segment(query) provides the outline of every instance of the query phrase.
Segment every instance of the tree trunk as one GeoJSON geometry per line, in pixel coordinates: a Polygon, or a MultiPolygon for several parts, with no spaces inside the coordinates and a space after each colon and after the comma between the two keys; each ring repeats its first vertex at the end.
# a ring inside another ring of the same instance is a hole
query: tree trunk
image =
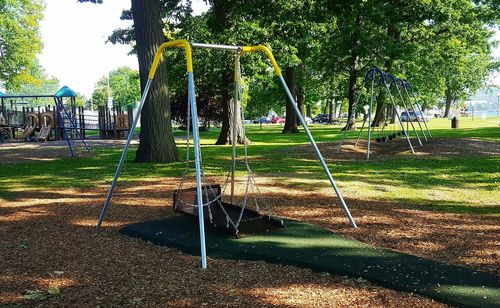
{"type": "Polygon", "coordinates": [[[371,124],[372,127],[380,126],[385,120],[384,103],[386,99],[386,95],[382,90],[377,96],[376,100],[375,101],[376,109],[375,114],[373,118],[373,120],[371,124]]]}
{"type": "Polygon", "coordinates": [[[328,122],[330,125],[333,121],[334,108],[333,110],[333,108],[335,103],[335,99],[330,100],[328,102],[328,122]]]}
{"type": "Polygon", "coordinates": [[[348,95],[348,119],[346,125],[342,130],[355,130],[355,122],[354,109],[356,101],[357,79],[358,70],[356,69],[357,65],[358,58],[356,55],[352,55],[351,60],[351,67],[349,71],[348,95]]]}
{"type": "Polygon", "coordinates": [[[310,104],[306,106],[306,113],[307,117],[312,118],[312,108],[310,104]]]}
{"type": "MultiPolygon", "coordinates": [[[[383,107],[385,102],[385,95],[381,94],[384,90],[383,89],[377,98],[377,104],[374,119],[372,123],[372,127],[378,126],[385,122],[386,113],[383,107]]],[[[393,42],[394,46],[398,46],[401,40],[401,34],[394,24],[389,24],[387,31],[387,35],[393,42]]],[[[385,70],[387,74],[391,74],[394,63],[394,59],[398,56],[392,52],[389,56],[389,58],[384,62],[385,70]]]]}
{"type": "MultiPolygon", "coordinates": [[[[284,127],[282,133],[298,133],[299,131],[297,127],[297,117],[294,110],[293,105],[296,102],[290,102],[286,97],[286,118],[284,127]]],[[[294,99],[297,100],[296,93],[295,71],[293,67],[287,67],[285,70],[285,80],[294,99]]]]}
{"type": "MultiPolygon", "coordinates": [[[[221,96],[223,101],[222,126],[221,131],[217,140],[215,144],[218,145],[232,144],[231,136],[233,127],[233,115],[236,114],[236,129],[237,143],[243,144],[243,123],[241,118],[240,105],[240,101],[237,102],[236,111],[234,109],[234,99],[233,94],[228,85],[232,84],[233,79],[232,74],[228,71],[224,72],[225,76],[221,79],[226,81],[224,85],[222,85],[223,92],[221,96]]],[[[233,90],[234,88],[234,82],[233,84],[233,90]]]]}
{"type": "MultiPolygon", "coordinates": [[[[342,129],[342,131],[355,130],[355,116],[354,116],[356,105],[355,107],[356,101],[357,79],[358,72],[359,52],[358,48],[359,42],[358,38],[359,34],[358,32],[354,32],[351,40],[352,46],[350,55],[348,89],[348,116],[346,125],[342,129]]],[[[362,24],[360,15],[356,16],[355,24],[361,28],[362,24]]],[[[340,119],[340,113],[339,116],[340,119]]]]}
{"type": "Polygon", "coordinates": [[[445,93],[445,111],[443,117],[443,118],[447,118],[450,112],[451,106],[454,101],[454,97],[450,90],[446,88],[445,93]]]}
{"type": "MultiPolygon", "coordinates": [[[[140,141],[135,160],[137,162],[171,162],[179,160],[178,152],[174,139],[172,130],[171,119],[170,103],[168,95],[167,70],[165,62],[161,62],[152,83],[141,114],[141,124],[140,141]]],[[[158,48],[164,41],[163,26],[160,2],[153,0],[132,0],[132,11],[134,24],[141,85],[141,91],[143,91],[148,79],[148,74],[156,52],[158,48]]]]}

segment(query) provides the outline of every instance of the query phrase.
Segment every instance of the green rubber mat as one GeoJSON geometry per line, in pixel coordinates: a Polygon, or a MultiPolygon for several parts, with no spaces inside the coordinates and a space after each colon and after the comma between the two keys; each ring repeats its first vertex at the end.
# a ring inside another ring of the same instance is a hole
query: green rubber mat
{"type": "MultiPolygon", "coordinates": [[[[316,271],[349,276],[356,278],[360,277],[381,286],[396,290],[416,293],[451,305],[463,307],[500,307],[500,276],[459,266],[447,264],[396,252],[390,250],[376,248],[334,233],[315,225],[293,221],[285,221],[285,228],[258,235],[237,239],[219,231],[208,229],[206,235],[207,253],[211,258],[249,260],[259,260],[310,269],[316,271]]],[[[149,241],[155,244],[173,247],[190,254],[200,255],[199,232],[196,221],[188,217],[176,216],[164,220],[152,221],[128,225],[121,230],[122,233],[149,241]]]]}

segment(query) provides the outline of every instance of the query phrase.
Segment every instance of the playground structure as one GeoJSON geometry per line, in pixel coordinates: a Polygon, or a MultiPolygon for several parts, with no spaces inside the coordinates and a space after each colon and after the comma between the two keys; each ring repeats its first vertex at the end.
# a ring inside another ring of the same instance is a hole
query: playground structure
{"type": "MultiPolygon", "coordinates": [[[[424,119],[422,122],[419,116],[422,112],[417,96],[411,85],[407,82],[390,74],[387,74],[378,68],[372,68],[366,72],[361,89],[368,88],[369,94],[369,101],[361,128],[358,133],[354,146],[357,147],[363,131],[367,126],[368,134],[366,154],[366,159],[370,160],[372,136],[376,128],[376,122],[380,119],[372,119],[374,100],[382,95],[386,95],[388,99],[384,100],[381,109],[385,115],[381,126],[375,139],[377,143],[383,143],[395,139],[399,136],[404,136],[412,153],[415,154],[415,150],[410,138],[410,126],[420,146],[423,146],[421,138],[422,135],[426,142],[432,136],[424,119]],[[406,129],[400,114],[399,106],[407,116],[406,123],[406,129]],[[418,125],[418,130],[410,116],[411,114],[415,114],[415,120],[418,125]],[[391,124],[391,131],[390,133],[385,129],[391,124]],[[375,93],[375,85],[377,82],[377,93],[375,93]]],[[[353,113],[347,122],[347,127],[351,123],[355,123],[356,119],[355,113],[360,100],[363,94],[362,89],[358,95],[353,107],[353,113]]],[[[337,148],[337,153],[339,153],[345,140],[347,129],[346,127],[337,148]]]]}
{"type": "MultiPolygon", "coordinates": [[[[0,127],[3,139],[31,141],[42,141],[59,140],[80,139],[85,145],[85,149],[90,150],[83,140],[87,138],[87,131],[97,131],[100,138],[105,139],[115,138],[116,139],[123,138],[125,134],[130,128],[133,116],[133,107],[127,104],[125,113],[120,103],[110,109],[99,105],[97,112],[90,111],[76,105],[76,93],[65,85],[54,95],[37,94],[33,95],[21,94],[11,95],[0,93],[0,127]],[[25,100],[33,100],[39,104],[44,102],[46,106],[28,107],[25,100]]],[[[68,142],[73,157],[74,156],[70,143],[68,142]]]]}
{"type": "MultiPolygon", "coordinates": [[[[176,40],[162,44],[157,51],[148,76],[139,105],[138,111],[136,114],[112,182],[97,224],[97,230],[101,227],[115,187],[127,153],[133,133],[138,121],[139,115],[149,91],[160,60],[165,49],[176,47],[183,48],[185,52],[187,69],[188,85],[188,116],[192,119],[198,119],[192,60],[192,48],[201,48],[226,50],[235,52],[234,107],[239,98],[240,78],[240,57],[247,53],[262,52],[267,55],[281,84],[317,155],[318,159],[324,170],[340,202],[345,213],[353,227],[357,227],[355,222],[335,182],[323,157],[318,148],[314,139],[309,130],[306,122],[298,108],[297,104],[290,91],[282,75],[279,67],[271,51],[266,46],[238,46],[191,43],[185,40],[176,40]]],[[[234,231],[238,233],[239,224],[245,216],[245,203],[239,208],[239,217],[233,217],[228,214],[223,203],[223,192],[207,183],[202,166],[202,157],[199,136],[198,120],[191,121],[192,127],[194,162],[196,178],[196,187],[190,189],[191,197],[185,202],[190,201],[188,205],[193,207],[190,214],[194,215],[197,209],[200,237],[201,265],[203,269],[207,268],[205,234],[205,221],[213,223],[213,217],[205,218],[206,214],[213,215],[209,207],[216,202],[219,207],[227,227],[233,226],[234,231]]],[[[234,136],[237,134],[232,130],[232,165],[225,181],[231,180],[231,191],[230,200],[232,205],[234,201],[234,181],[236,165],[236,145],[234,136]]],[[[247,189],[251,182],[251,171],[248,164],[246,143],[245,148],[245,158],[244,162],[248,176],[247,189]]],[[[173,197],[180,201],[179,194],[186,193],[181,186],[173,197]]],[[[266,206],[268,220],[271,221],[272,215],[272,208],[266,206]]],[[[187,151],[186,170],[189,166],[189,151],[187,151]]],[[[257,213],[262,220],[256,200],[257,213]]],[[[189,150],[189,137],[186,143],[189,150]]],[[[247,191],[243,199],[247,200],[247,191]]],[[[278,222],[276,218],[273,222],[278,222]]]]}
{"type": "Polygon", "coordinates": [[[2,125],[2,134],[7,133],[8,137],[19,140],[35,140],[35,131],[40,132],[39,136],[39,140],[46,141],[51,138],[51,128],[54,132],[54,139],[60,140],[63,139],[67,141],[68,147],[72,157],[74,157],[73,147],[70,140],[74,138],[79,138],[88,152],[90,148],[85,142],[76,120],[76,93],[68,87],[64,86],[52,95],[10,95],[2,94],[0,97],[0,113],[3,119],[7,119],[2,125]],[[23,107],[20,113],[14,107],[14,102],[19,99],[21,100],[28,99],[52,99],[54,103],[54,107],[46,106],[44,111],[39,107],[36,113],[33,107],[31,109],[23,107]],[[5,100],[10,100],[12,110],[9,111],[5,106],[5,100]],[[16,136],[16,130],[22,130],[21,136],[16,136]]]}

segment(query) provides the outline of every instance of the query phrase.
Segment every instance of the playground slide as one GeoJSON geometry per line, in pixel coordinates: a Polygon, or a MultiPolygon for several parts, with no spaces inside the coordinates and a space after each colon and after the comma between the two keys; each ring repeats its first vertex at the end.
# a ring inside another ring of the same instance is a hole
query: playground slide
{"type": "Polygon", "coordinates": [[[49,137],[50,129],[51,129],[50,125],[46,125],[41,128],[39,138],[38,136],[38,141],[47,141],[48,137],[49,137]]]}

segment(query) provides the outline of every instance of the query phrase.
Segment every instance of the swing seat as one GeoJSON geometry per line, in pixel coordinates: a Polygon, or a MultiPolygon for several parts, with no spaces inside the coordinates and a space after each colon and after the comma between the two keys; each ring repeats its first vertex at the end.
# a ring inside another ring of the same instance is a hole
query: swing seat
{"type": "Polygon", "coordinates": [[[393,135],[392,134],[388,136],[388,139],[391,140],[393,139],[393,135]]]}
{"type": "Polygon", "coordinates": [[[381,139],[382,142],[386,142],[387,140],[386,136],[382,136],[381,139]]]}
{"type": "MultiPolygon", "coordinates": [[[[255,234],[265,233],[274,230],[284,228],[282,221],[274,217],[261,215],[259,212],[246,208],[241,213],[242,207],[221,201],[221,187],[218,183],[213,185],[202,185],[203,213],[205,226],[228,233],[238,238],[249,236],[255,234]],[[232,221],[238,221],[240,215],[242,215],[241,223],[236,228],[228,220],[226,213],[230,217],[232,221]]],[[[196,187],[177,190],[173,196],[173,204],[174,212],[197,218],[199,215],[197,203],[198,199],[197,196],[196,187]]]]}
{"type": "Polygon", "coordinates": [[[376,142],[382,142],[382,138],[381,137],[377,137],[376,140],[376,142]]]}

